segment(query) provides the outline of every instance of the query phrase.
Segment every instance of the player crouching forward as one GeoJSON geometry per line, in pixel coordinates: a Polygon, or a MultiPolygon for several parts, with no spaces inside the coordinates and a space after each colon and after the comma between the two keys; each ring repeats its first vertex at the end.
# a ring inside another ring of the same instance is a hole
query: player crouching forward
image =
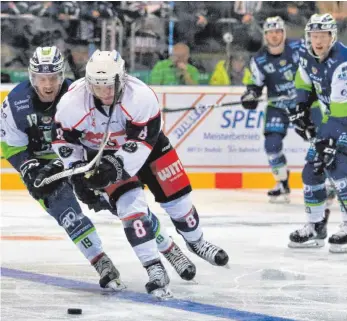
{"type": "Polygon", "coordinates": [[[161,206],[169,215],[178,232],[183,236],[189,250],[213,265],[224,266],[228,261],[228,255],[224,250],[204,240],[198,214],[191,200],[190,193],[192,189],[189,180],[175,151],[162,131],[162,123],[159,103],[153,91],[141,81],[125,73],[124,61],[116,51],[101,51],[97,50],[90,59],[86,67],[86,77],[72,84],[69,90],[60,101],[55,119],[60,125],[60,135],[54,143],[54,148],[58,153],[61,148],[69,149],[69,154],[60,155],[66,168],[77,162],[84,162],[90,160],[98,150],[108,123],[111,135],[100,163],[93,174],[87,178],[82,176],[77,188],[85,187],[89,190],[101,190],[107,193],[112,207],[117,208],[118,216],[122,221],[128,240],[148,273],[150,280],[147,290],[167,285],[169,281],[164,268],[154,247],[154,235],[148,224],[147,205],[142,185],[147,185],[161,206]]]}
{"type": "MultiPolygon", "coordinates": [[[[38,47],[30,60],[29,71],[30,81],[25,81],[17,85],[9,94],[4,101],[1,110],[1,144],[2,154],[19,173],[31,196],[39,202],[47,213],[55,219],[58,224],[62,227],[83,255],[95,268],[100,276],[100,286],[104,288],[123,289],[124,287],[120,279],[120,274],[108,256],[104,253],[101,240],[91,220],[83,213],[71,187],[66,180],[58,181],[41,188],[35,188],[34,182],[42,176],[49,176],[62,170],[63,165],[51,147],[51,132],[56,106],[62,95],[67,91],[71,81],[64,78],[64,58],[59,50],[55,46],[51,47],[38,47]]],[[[93,207],[97,212],[99,204],[94,204],[93,207]]]]}

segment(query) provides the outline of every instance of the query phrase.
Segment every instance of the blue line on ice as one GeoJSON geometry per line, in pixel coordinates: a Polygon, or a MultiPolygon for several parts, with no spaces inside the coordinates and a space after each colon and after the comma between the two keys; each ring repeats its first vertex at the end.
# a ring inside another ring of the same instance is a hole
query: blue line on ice
{"type": "MultiPolygon", "coordinates": [[[[124,290],[120,292],[112,294],[115,298],[123,300],[164,307],[191,312],[198,313],[204,315],[223,318],[236,321],[296,321],[293,319],[285,318],[250,312],[229,308],[186,300],[178,299],[171,299],[164,301],[159,301],[148,294],[135,292],[127,290],[124,290]]],[[[1,276],[6,277],[40,283],[52,286],[62,287],[66,289],[97,293],[101,293],[100,287],[96,284],[68,279],[64,278],[29,272],[9,268],[1,267],[1,276]]]]}

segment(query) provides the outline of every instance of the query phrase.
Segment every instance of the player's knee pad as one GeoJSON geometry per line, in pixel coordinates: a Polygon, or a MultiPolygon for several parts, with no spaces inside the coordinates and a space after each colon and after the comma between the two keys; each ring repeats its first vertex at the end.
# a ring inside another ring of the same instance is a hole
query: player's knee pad
{"type": "Polygon", "coordinates": [[[305,210],[307,214],[309,221],[318,221],[322,219],[324,215],[325,209],[326,207],[325,202],[327,198],[327,193],[325,183],[321,184],[315,185],[304,185],[304,194],[305,210]]]}
{"type": "MultiPolygon", "coordinates": [[[[287,163],[287,161],[285,155],[281,152],[273,154],[267,154],[269,163],[271,167],[276,168],[280,167],[284,167],[287,163]]],[[[285,175],[287,170],[285,168],[285,175]]]]}
{"type": "Polygon", "coordinates": [[[304,185],[304,194],[305,204],[309,204],[313,206],[321,203],[325,201],[327,197],[327,195],[325,183],[321,184],[315,185],[304,185]]]}
{"type": "Polygon", "coordinates": [[[282,143],[284,136],[283,134],[277,133],[267,133],[265,136],[265,140],[264,144],[265,150],[267,154],[277,154],[281,152],[283,147],[283,143],[282,143]]]}
{"type": "Polygon", "coordinates": [[[146,243],[146,242],[154,240],[155,236],[152,225],[152,222],[146,213],[137,213],[135,214],[130,214],[122,218],[122,221],[126,236],[128,240],[132,247],[134,247],[146,243]]]}
{"type": "Polygon", "coordinates": [[[81,212],[78,213],[74,208],[70,207],[55,217],[57,220],[59,225],[63,227],[66,231],[69,236],[74,242],[78,239],[84,234],[85,235],[96,229],[90,219],[81,212]]]}
{"type": "Polygon", "coordinates": [[[187,213],[186,214],[186,215],[179,219],[171,219],[177,230],[180,232],[188,233],[197,230],[199,226],[199,216],[194,206],[192,206],[191,210],[187,213]]]}

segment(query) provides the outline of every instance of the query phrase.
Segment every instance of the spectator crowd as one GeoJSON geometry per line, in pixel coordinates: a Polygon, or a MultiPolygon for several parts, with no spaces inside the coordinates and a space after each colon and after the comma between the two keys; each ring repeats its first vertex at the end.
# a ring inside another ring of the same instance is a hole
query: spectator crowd
{"type": "Polygon", "coordinates": [[[70,67],[73,77],[78,78],[83,74],[83,69],[88,58],[93,51],[101,46],[103,30],[103,21],[117,21],[117,28],[122,27],[122,36],[116,44],[116,50],[120,46],[129,71],[148,83],[166,85],[195,85],[199,84],[222,85],[241,85],[250,56],[260,49],[263,44],[262,24],[268,16],[281,16],[286,23],[288,38],[302,38],[307,19],[314,13],[330,13],[337,19],[341,42],[347,43],[347,1],[210,1],[94,1],[88,2],[72,1],[52,2],[20,1],[14,2],[2,1],[1,6],[1,20],[2,42],[1,46],[2,82],[15,82],[19,71],[26,69],[30,55],[36,46],[56,45],[64,52],[70,67]]]}

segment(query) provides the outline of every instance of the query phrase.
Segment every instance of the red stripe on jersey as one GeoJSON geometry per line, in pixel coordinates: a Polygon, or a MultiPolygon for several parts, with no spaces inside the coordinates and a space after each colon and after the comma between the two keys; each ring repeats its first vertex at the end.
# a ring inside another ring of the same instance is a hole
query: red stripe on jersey
{"type": "Polygon", "coordinates": [[[160,109],[157,114],[154,116],[150,118],[145,122],[134,122],[132,121],[131,123],[138,126],[143,126],[145,125],[150,121],[158,117],[159,115],[160,117],[160,109]]]}
{"type": "Polygon", "coordinates": [[[96,109],[94,108],[96,107],[92,108],[91,108],[89,112],[90,113],[88,113],[84,116],[83,117],[78,123],[71,127],[74,129],[79,125],[91,114],[92,110],[96,109]]]}
{"type": "Polygon", "coordinates": [[[120,104],[121,109],[122,109],[131,120],[133,119],[131,115],[130,115],[122,104],[120,104]]]}
{"type": "Polygon", "coordinates": [[[134,214],[128,217],[121,219],[124,221],[134,220],[134,219],[147,215],[144,213],[137,213],[135,214],[134,214]]]}
{"type": "Polygon", "coordinates": [[[153,89],[149,86],[148,86],[152,91],[154,94],[156,98],[158,103],[159,103],[159,100],[156,94],[153,89]]]}
{"type": "Polygon", "coordinates": [[[65,144],[68,143],[64,140],[54,140],[56,141],[52,141],[51,144],[57,144],[61,143],[65,144]]]}

